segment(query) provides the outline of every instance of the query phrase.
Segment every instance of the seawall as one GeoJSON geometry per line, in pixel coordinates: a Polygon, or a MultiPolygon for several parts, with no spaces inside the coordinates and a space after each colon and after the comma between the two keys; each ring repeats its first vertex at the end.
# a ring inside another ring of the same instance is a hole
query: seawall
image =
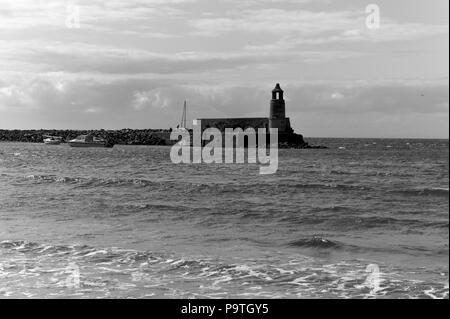
{"type": "Polygon", "coordinates": [[[18,142],[43,143],[44,135],[60,136],[66,142],[80,135],[92,134],[97,137],[105,138],[115,144],[122,145],[171,145],[169,130],[145,129],[123,129],[121,130],[0,130],[0,142],[18,142]]]}
{"type": "MultiPolygon", "coordinates": [[[[92,135],[106,139],[116,145],[172,145],[176,142],[170,140],[170,135],[171,131],[166,129],[132,129],[110,130],[42,130],[0,130],[0,142],[15,142],[38,143],[43,143],[44,136],[49,135],[63,137],[63,143],[75,138],[80,135],[94,134],[92,135]]],[[[279,137],[279,148],[299,148],[303,149],[314,148],[327,148],[323,146],[313,146],[304,141],[303,136],[298,134],[281,134],[279,137]]]]}

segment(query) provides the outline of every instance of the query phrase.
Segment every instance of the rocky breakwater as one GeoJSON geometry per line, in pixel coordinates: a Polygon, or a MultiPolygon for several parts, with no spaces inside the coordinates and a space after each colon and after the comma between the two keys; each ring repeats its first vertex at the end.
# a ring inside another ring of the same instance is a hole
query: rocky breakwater
{"type": "Polygon", "coordinates": [[[328,147],[320,145],[311,145],[307,142],[306,142],[301,134],[297,134],[292,132],[290,133],[279,134],[278,138],[278,142],[279,148],[284,149],[327,149],[328,147]]]}
{"type": "Polygon", "coordinates": [[[110,143],[121,145],[171,145],[170,136],[170,130],[166,130],[144,129],[140,130],[136,129],[124,129],[120,130],[0,130],[0,142],[17,142],[42,143],[45,136],[59,136],[66,142],[80,135],[86,135],[91,134],[97,137],[106,139],[110,143]]]}
{"type": "MultiPolygon", "coordinates": [[[[0,142],[14,142],[37,143],[43,143],[44,136],[57,136],[62,137],[62,141],[66,142],[80,135],[86,135],[91,134],[97,137],[107,140],[109,144],[120,145],[173,145],[177,141],[171,141],[170,136],[171,130],[159,129],[133,129],[111,130],[45,130],[0,130],[0,142]]],[[[300,134],[290,133],[292,134],[279,134],[279,148],[312,149],[322,149],[328,147],[309,145],[300,134]]]]}

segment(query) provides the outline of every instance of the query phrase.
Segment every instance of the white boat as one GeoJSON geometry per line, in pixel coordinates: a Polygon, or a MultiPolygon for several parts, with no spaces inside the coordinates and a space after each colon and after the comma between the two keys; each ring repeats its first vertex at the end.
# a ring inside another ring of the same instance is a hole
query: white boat
{"type": "Polygon", "coordinates": [[[50,136],[44,136],[44,141],[43,139],[44,144],[49,145],[60,145],[62,141],[62,137],[50,136]]]}
{"type": "MultiPolygon", "coordinates": [[[[182,118],[180,123],[177,127],[177,129],[183,129],[187,130],[187,101],[184,101],[184,104],[182,118]]],[[[186,147],[190,147],[191,145],[191,141],[185,141],[183,140],[178,143],[181,146],[186,147]]]]}
{"type": "Polygon", "coordinates": [[[69,141],[68,144],[72,147],[105,147],[103,148],[109,147],[113,147],[113,145],[109,143],[108,142],[108,141],[102,138],[98,138],[91,135],[81,135],[74,139],[69,141]]]}

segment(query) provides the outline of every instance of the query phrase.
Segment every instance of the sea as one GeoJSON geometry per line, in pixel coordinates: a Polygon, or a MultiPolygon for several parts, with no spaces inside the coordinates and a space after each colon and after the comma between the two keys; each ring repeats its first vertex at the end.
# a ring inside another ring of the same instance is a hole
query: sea
{"type": "Polygon", "coordinates": [[[259,164],[173,164],[170,159],[170,146],[116,146],[111,149],[85,149],[25,143],[0,143],[0,298],[444,298],[449,299],[449,141],[414,139],[309,139],[310,144],[327,145],[329,149],[280,149],[278,173],[271,175],[259,175],[259,164]]]}

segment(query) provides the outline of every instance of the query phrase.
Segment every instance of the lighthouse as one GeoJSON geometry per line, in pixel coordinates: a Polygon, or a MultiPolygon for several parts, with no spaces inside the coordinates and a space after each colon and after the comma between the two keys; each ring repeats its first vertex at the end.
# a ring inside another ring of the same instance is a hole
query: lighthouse
{"type": "Polygon", "coordinates": [[[270,113],[268,117],[242,118],[204,118],[198,119],[201,123],[201,132],[203,132],[209,128],[218,128],[224,135],[227,128],[236,129],[242,129],[244,132],[247,128],[260,129],[278,129],[278,140],[280,145],[284,145],[284,147],[291,146],[302,148],[309,146],[304,140],[302,134],[296,134],[291,127],[290,120],[286,115],[286,107],[284,97],[284,92],[278,82],[271,93],[270,106],[270,113]]]}
{"type": "Polygon", "coordinates": [[[270,106],[269,127],[272,128],[277,128],[279,133],[283,134],[286,133],[294,133],[290,125],[290,119],[286,117],[285,107],[284,92],[281,88],[278,82],[275,87],[272,91],[272,98],[270,102],[270,106]]]}

